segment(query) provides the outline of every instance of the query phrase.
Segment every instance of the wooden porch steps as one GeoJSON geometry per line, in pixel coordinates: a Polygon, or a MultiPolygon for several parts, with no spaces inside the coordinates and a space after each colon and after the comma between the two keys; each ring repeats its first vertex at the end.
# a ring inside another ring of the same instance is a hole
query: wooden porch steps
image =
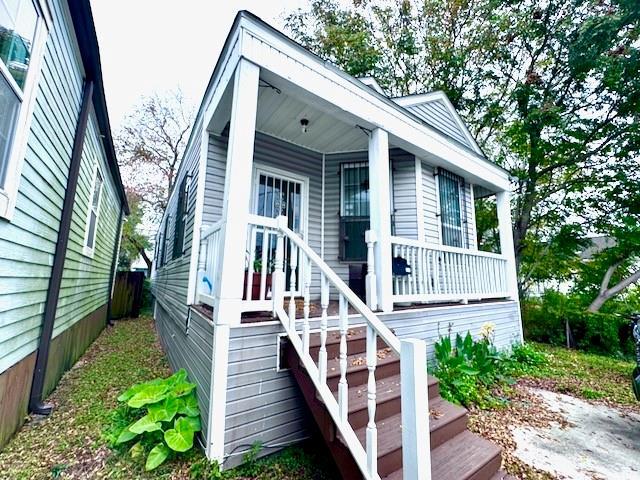
{"type": "MultiPolygon", "coordinates": [[[[437,379],[429,376],[429,397],[432,480],[511,480],[501,470],[501,451],[497,446],[467,430],[467,410],[448,402],[440,397],[437,379]]],[[[379,340],[378,345],[378,364],[375,372],[376,378],[377,402],[375,419],[378,433],[378,471],[381,478],[394,480],[402,479],[402,445],[400,383],[400,359],[379,340]]],[[[290,345],[286,350],[287,360],[325,440],[344,478],[349,480],[362,477],[359,470],[336,428],[305,369],[301,365],[294,349],[290,345]]],[[[366,328],[349,329],[347,345],[347,379],[349,387],[349,421],[361,443],[365,446],[366,426],[368,420],[367,403],[366,330],[366,328]]],[[[339,331],[328,332],[326,345],[328,354],[327,384],[336,397],[340,373],[338,354],[340,339],[339,331]]],[[[310,337],[310,353],[317,362],[320,343],[319,333],[310,337]]]]}

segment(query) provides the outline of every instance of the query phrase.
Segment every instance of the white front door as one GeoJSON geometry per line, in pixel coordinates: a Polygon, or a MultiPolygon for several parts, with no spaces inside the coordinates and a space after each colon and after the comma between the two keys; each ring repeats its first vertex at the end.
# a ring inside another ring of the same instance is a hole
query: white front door
{"type": "MultiPolygon", "coordinates": [[[[287,217],[289,229],[306,239],[306,233],[308,178],[270,167],[257,166],[254,171],[253,214],[274,218],[281,215],[287,217]]],[[[262,261],[268,261],[267,272],[272,272],[275,257],[276,235],[270,234],[265,238],[263,230],[255,229],[251,246],[254,272],[262,270],[262,261]]],[[[289,266],[291,258],[290,254],[291,248],[290,242],[285,240],[285,281],[287,293],[290,289],[291,270],[289,266]]],[[[294,293],[299,295],[302,291],[300,281],[302,268],[298,265],[294,293]]]]}

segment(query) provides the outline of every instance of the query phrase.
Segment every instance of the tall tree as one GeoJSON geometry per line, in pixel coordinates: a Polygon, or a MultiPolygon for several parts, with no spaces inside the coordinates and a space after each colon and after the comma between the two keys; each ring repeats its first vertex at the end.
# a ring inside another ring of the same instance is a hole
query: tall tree
{"type": "Polygon", "coordinates": [[[391,96],[441,89],[447,93],[490,158],[508,169],[514,179],[513,228],[521,292],[536,266],[526,262],[557,237],[566,237],[568,231],[579,233],[580,227],[565,228],[584,207],[585,192],[606,186],[610,171],[627,172],[637,166],[632,162],[640,148],[639,112],[640,98],[639,54],[640,12],[636,0],[521,0],[426,0],[418,3],[405,0],[357,0],[344,9],[331,0],[311,0],[309,9],[290,14],[288,24],[292,37],[353,74],[375,74],[391,96]],[[357,37],[358,30],[364,32],[361,43],[365,48],[349,49],[346,40],[357,37]],[[334,36],[335,28],[343,34],[334,36]]]}
{"type": "Polygon", "coordinates": [[[189,106],[180,90],[175,90],[162,95],[157,93],[150,96],[143,97],[139,105],[126,119],[116,137],[116,147],[126,186],[137,194],[146,207],[150,207],[150,212],[160,215],[166,207],[169,196],[174,186],[175,179],[190,131],[194,110],[189,106]]]}
{"type": "Polygon", "coordinates": [[[124,264],[133,262],[140,255],[151,270],[151,261],[146,251],[153,245],[143,231],[153,229],[166,207],[187,142],[194,112],[193,108],[188,105],[180,89],[162,94],[156,94],[142,98],[140,103],[126,119],[116,136],[116,147],[123,179],[128,192],[132,213],[123,231],[123,239],[121,260],[124,264]]]}
{"type": "Polygon", "coordinates": [[[138,257],[142,257],[146,264],[150,273],[152,265],[152,260],[146,252],[151,248],[151,243],[146,235],[142,231],[142,226],[144,214],[142,200],[139,194],[132,190],[127,189],[127,200],[129,205],[130,213],[127,217],[122,229],[122,235],[118,265],[118,270],[129,270],[138,257]]]}

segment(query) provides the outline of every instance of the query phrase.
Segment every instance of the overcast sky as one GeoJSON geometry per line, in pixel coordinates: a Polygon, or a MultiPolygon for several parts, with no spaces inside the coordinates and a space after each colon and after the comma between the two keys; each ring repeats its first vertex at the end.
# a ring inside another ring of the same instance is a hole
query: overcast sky
{"type": "Polygon", "coordinates": [[[141,96],[180,87],[187,98],[197,108],[233,20],[239,10],[249,10],[267,22],[279,28],[283,27],[283,14],[306,4],[306,0],[91,0],[92,9],[99,42],[104,82],[112,129],[116,130],[126,115],[136,104],[141,96]]]}

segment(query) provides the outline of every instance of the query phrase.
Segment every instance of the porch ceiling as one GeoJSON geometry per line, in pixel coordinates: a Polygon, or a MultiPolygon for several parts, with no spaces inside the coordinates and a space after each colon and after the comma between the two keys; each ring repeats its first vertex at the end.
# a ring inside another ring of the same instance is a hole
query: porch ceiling
{"type": "Polygon", "coordinates": [[[346,121],[341,110],[306,99],[287,92],[284,87],[277,86],[273,78],[261,79],[259,94],[256,127],[259,131],[290,142],[322,153],[330,153],[361,150],[366,150],[368,146],[368,136],[353,123],[346,121]],[[306,134],[302,130],[300,121],[304,118],[308,120],[308,128],[306,134]]]}

